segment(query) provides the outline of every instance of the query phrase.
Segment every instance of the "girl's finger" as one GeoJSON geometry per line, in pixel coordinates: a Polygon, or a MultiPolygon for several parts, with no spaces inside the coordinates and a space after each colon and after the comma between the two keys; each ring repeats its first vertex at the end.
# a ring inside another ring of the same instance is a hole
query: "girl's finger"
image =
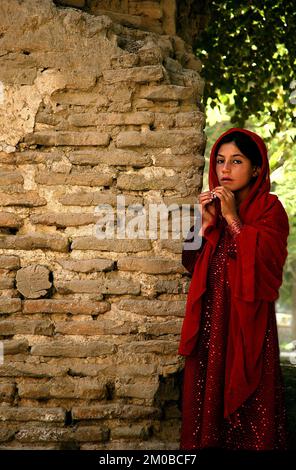
{"type": "Polygon", "coordinates": [[[202,201],[207,200],[212,198],[213,197],[209,194],[207,194],[202,196],[201,196],[197,199],[200,201],[202,201]]]}
{"type": "Polygon", "coordinates": [[[207,204],[211,203],[214,201],[210,198],[206,198],[208,199],[203,200],[201,203],[202,207],[203,206],[207,204]]]}
{"type": "Polygon", "coordinates": [[[207,193],[203,193],[199,195],[199,198],[202,199],[206,198],[211,196],[211,193],[209,192],[205,192],[207,193]]]}

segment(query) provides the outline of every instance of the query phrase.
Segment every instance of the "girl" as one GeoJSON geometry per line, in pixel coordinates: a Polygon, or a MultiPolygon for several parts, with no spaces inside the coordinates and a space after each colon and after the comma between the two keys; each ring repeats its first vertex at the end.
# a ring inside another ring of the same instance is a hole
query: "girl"
{"type": "Polygon", "coordinates": [[[182,403],[181,449],[215,448],[257,450],[286,449],[286,428],[283,383],[279,360],[279,349],[275,310],[275,303],[282,280],[282,272],[287,253],[287,241],[289,226],[287,215],[277,196],[270,193],[269,166],[266,147],[262,139],[256,134],[245,129],[232,128],[220,136],[211,150],[209,172],[209,190],[200,194],[199,199],[202,209],[202,245],[197,251],[183,249],[182,263],[192,275],[180,340],[179,353],[185,357],[182,403]]]}

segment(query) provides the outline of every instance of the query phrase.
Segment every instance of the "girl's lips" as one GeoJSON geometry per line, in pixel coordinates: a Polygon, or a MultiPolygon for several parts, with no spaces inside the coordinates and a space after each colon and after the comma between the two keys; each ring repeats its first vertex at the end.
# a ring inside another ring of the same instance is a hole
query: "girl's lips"
{"type": "Polygon", "coordinates": [[[229,178],[226,179],[221,179],[222,182],[230,182],[233,180],[229,178]]]}

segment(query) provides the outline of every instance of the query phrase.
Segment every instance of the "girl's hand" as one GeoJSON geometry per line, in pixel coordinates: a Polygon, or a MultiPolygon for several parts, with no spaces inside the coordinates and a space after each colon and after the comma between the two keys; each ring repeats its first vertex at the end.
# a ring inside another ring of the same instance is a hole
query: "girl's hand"
{"type": "Polygon", "coordinates": [[[236,203],[235,196],[233,192],[227,188],[223,186],[218,186],[213,189],[213,191],[219,199],[221,203],[221,212],[223,217],[227,220],[227,219],[231,219],[238,216],[236,207],[236,203]]]}
{"type": "Polygon", "coordinates": [[[202,209],[202,234],[206,227],[212,223],[214,219],[216,211],[213,195],[211,191],[205,191],[198,196],[198,201],[200,205],[201,203],[202,209]]]}

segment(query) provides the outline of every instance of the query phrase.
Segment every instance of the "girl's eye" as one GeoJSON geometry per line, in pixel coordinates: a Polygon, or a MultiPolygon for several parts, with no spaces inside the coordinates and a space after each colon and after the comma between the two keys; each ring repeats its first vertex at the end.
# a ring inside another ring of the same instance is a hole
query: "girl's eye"
{"type": "MultiPolygon", "coordinates": [[[[216,162],[217,164],[222,163],[223,163],[223,160],[221,159],[217,159],[216,162]]],[[[232,161],[234,162],[243,163],[239,160],[235,159],[235,160],[232,161]]]]}

